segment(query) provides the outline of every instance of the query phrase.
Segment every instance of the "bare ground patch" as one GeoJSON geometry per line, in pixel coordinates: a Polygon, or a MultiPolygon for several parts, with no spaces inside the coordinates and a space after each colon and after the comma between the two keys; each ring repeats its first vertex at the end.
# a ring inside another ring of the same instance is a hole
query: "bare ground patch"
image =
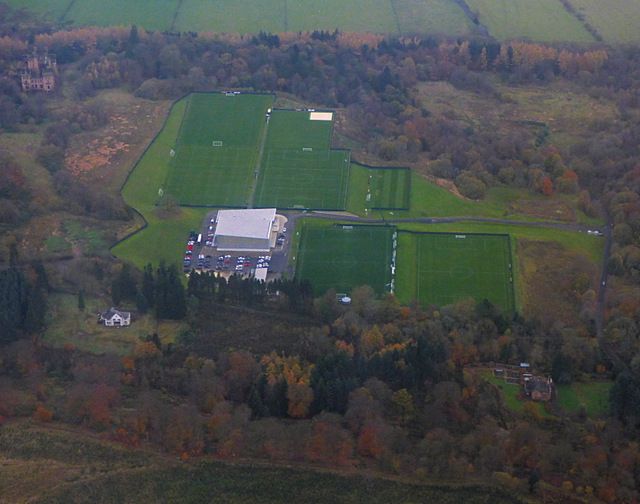
{"type": "Polygon", "coordinates": [[[66,157],[66,167],[72,173],[78,176],[90,176],[92,180],[118,182],[117,188],[128,171],[162,125],[169,106],[169,102],[154,102],[133,97],[132,95],[119,91],[111,91],[99,96],[109,111],[108,123],[98,130],[74,135],[66,157]]]}
{"type": "Polygon", "coordinates": [[[570,206],[567,202],[556,198],[552,199],[521,200],[517,200],[510,203],[510,211],[514,213],[527,215],[546,220],[553,220],[571,222],[576,222],[576,214],[575,209],[570,206]]]}

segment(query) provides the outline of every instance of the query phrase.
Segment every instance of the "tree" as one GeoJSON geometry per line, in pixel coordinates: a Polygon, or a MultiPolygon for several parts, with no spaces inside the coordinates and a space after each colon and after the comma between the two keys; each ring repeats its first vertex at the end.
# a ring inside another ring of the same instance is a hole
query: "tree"
{"type": "Polygon", "coordinates": [[[125,263],[122,267],[119,273],[112,283],[112,287],[111,291],[113,304],[118,305],[124,300],[134,301],[137,290],[135,281],[131,273],[131,267],[125,263]]]}
{"type": "Polygon", "coordinates": [[[78,293],[78,299],[77,303],[79,312],[80,311],[84,311],[85,309],[85,305],[84,292],[81,288],[78,293]]]}

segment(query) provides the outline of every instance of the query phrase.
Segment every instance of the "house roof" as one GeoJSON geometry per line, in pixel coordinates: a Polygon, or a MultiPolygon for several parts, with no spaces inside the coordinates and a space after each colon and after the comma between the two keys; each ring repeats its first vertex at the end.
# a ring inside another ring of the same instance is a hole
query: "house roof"
{"type": "Polygon", "coordinates": [[[120,316],[121,318],[126,319],[130,318],[130,312],[120,311],[113,307],[111,307],[106,311],[101,314],[101,318],[109,320],[111,319],[116,315],[120,316]]]}
{"type": "Polygon", "coordinates": [[[548,393],[550,390],[550,385],[547,379],[538,377],[533,377],[525,382],[525,387],[526,391],[530,394],[536,391],[544,393],[548,393]]]}
{"type": "Polygon", "coordinates": [[[231,210],[222,210],[218,211],[215,232],[216,236],[224,236],[250,238],[265,239],[270,239],[272,224],[275,218],[276,208],[269,209],[253,209],[231,210]]]}

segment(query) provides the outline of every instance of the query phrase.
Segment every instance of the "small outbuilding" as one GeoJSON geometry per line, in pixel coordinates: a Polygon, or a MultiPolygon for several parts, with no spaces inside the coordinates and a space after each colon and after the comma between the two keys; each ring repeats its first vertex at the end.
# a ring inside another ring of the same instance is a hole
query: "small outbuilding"
{"type": "Polygon", "coordinates": [[[129,326],[131,322],[131,312],[120,311],[113,307],[111,307],[106,311],[100,314],[99,319],[99,323],[103,323],[106,327],[120,327],[129,326]]]}

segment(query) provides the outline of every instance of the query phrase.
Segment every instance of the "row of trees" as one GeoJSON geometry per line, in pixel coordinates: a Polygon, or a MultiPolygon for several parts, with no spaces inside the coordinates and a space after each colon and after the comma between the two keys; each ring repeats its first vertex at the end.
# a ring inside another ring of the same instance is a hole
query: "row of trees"
{"type": "Polygon", "coordinates": [[[119,305],[124,301],[134,302],[141,313],[145,313],[149,310],[153,310],[154,315],[159,319],[172,319],[177,320],[182,319],[186,316],[187,308],[185,291],[178,268],[175,264],[168,265],[161,263],[155,271],[150,263],[143,270],[141,281],[137,281],[131,267],[125,263],[113,280],[111,287],[111,296],[115,305],[119,305]]]}

